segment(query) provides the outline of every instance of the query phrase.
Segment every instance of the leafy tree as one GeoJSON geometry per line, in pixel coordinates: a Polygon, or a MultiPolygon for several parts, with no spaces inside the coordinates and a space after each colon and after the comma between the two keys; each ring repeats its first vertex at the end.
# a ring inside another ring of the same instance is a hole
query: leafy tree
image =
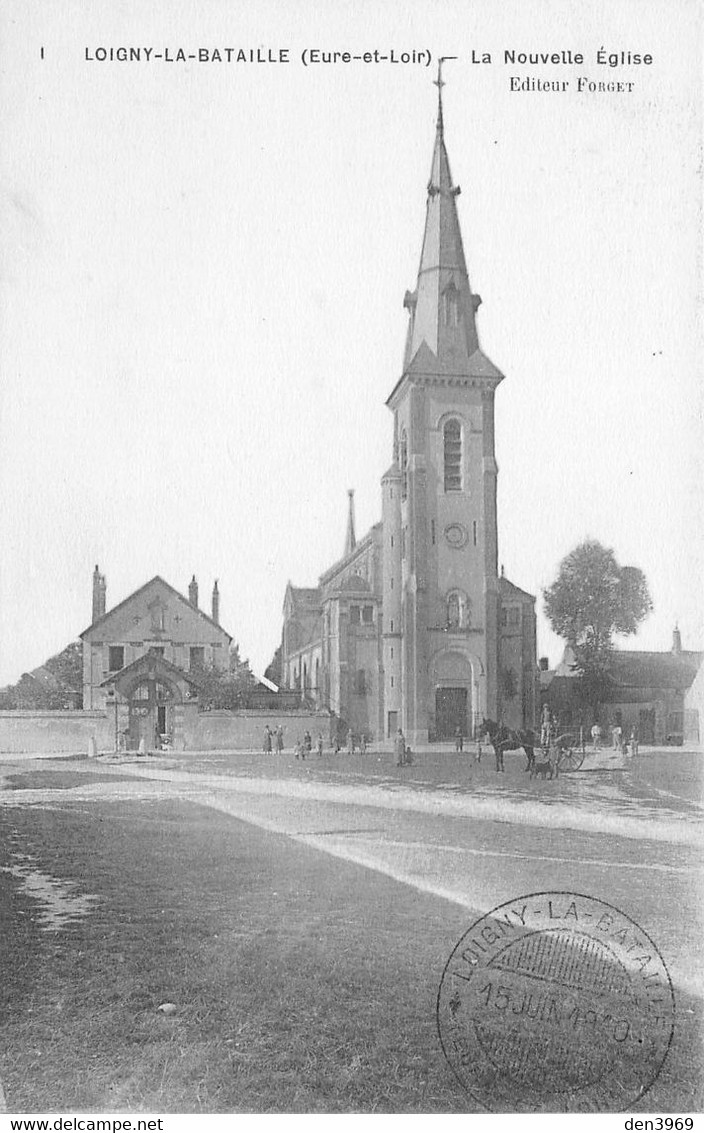
{"type": "Polygon", "coordinates": [[[83,687],[83,647],[80,641],[70,643],[60,653],[49,659],[44,666],[58,681],[63,697],[63,702],[72,702],[77,707],[82,707],[83,687]]]}
{"type": "Polygon", "coordinates": [[[81,708],[83,695],[83,676],[82,643],[73,641],[60,652],[31,673],[24,673],[16,684],[0,689],[0,709],[45,710],[56,710],[81,708]]]}
{"type": "Polygon", "coordinates": [[[197,681],[199,692],[199,704],[202,709],[238,709],[246,704],[248,695],[256,684],[256,680],[247,660],[241,660],[238,645],[233,645],[230,650],[228,669],[222,670],[203,665],[193,670],[193,677],[197,681]]]}
{"type": "Polygon", "coordinates": [[[608,669],[615,635],[631,636],[653,607],[644,573],[636,567],[619,565],[612,550],[593,540],[587,540],[572,551],[562,560],[556,581],[543,592],[546,614],[554,631],[572,647],[575,657],[575,668],[581,675],[584,699],[596,710],[605,697],[608,685],[608,669]]]}

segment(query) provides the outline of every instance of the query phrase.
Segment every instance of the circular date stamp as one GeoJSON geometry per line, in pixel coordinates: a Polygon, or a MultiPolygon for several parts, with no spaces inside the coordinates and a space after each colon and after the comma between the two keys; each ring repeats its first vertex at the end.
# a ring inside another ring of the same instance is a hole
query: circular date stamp
{"type": "Polygon", "coordinates": [[[647,1092],[659,1074],[673,1039],[675,1008],[671,979],[657,946],[638,924],[612,905],[587,895],[555,891],[524,895],[499,906],[473,924],[457,943],[444,969],[437,998],[437,1027],[444,1054],[463,1087],[488,1110],[498,1112],[623,1112],[647,1092]]]}

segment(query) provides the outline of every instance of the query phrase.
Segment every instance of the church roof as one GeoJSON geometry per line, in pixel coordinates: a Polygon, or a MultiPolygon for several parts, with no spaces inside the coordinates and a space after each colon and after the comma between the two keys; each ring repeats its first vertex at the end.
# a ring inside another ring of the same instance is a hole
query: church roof
{"type": "Polygon", "coordinates": [[[523,590],[514,584],[502,574],[499,579],[499,591],[502,599],[519,601],[535,603],[536,599],[535,596],[523,590]]]}
{"type": "Polygon", "coordinates": [[[319,588],[313,588],[295,587],[289,583],[289,590],[295,606],[304,605],[316,604],[320,602],[320,592],[319,588]]]}
{"type": "Polygon", "coordinates": [[[345,578],[337,585],[330,588],[332,592],[347,593],[345,592],[360,593],[369,593],[371,589],[369,582],[360,575],[353,573],[345,578]]]}

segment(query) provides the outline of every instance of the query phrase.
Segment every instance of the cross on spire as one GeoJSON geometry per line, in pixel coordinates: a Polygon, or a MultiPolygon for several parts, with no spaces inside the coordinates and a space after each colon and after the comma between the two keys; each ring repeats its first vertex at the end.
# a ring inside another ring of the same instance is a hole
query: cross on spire
{"type": "Polygon", "coordinates": [[[438,88],[438,111],[437,126],[438,132],[442,135],[444,126],[443,125],[442,89],[445,84],[442,78],[442,66],[444,62],[457,59],[459,57],[451,56],[446,56],[438,58],[438,70],[437,79],[432,81],[438,88]]]}

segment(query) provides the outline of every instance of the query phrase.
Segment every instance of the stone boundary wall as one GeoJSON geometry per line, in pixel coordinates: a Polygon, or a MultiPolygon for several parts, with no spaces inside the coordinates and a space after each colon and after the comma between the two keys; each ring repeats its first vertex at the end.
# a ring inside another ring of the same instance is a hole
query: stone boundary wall
{"type": "Polygon", "coordinates": [[[54,752],[87,754],[90,738],[94,739],[98,749],[114,750],[114,715],[99,711],[45,711],[9,710],[0,712],[0,752],[19,753],[35,753],[54,752]]]}
{"type": "MultiPolygon", "coordinates": [[[[278,713],[267,710],[243,710],[239,712],[219,710],[186,714],[183,726],[186,751],[233,750],[262,750],[265,725],[274,730],[279,723],[283,726],[285,747],[290,750],[307,729],[315,741],[321,731],[327,748],[331,743],[335,718],[328,713],[307,710],[293,711],[289,709],[278,713]]],[[[90,739],[94,740],[98,751],[115,751],[115,726],[114,709],[105,711],[0,711],[0,753],[88,753],[90,739]]]]}
{"type": "Polygon", "coordinates": [[[326,747],[330,746],[335,718],[326,712],[315,712],[308,710],[293,711],[289,710],[279,713],[268,710],[243,710],[238,712],[225,710],[213,710],[209,712],[200,712],[193,722],[184,721],[186,750],[206,751],[211,750],[263,750],[264,729],[268,725],[272,731],[281,723],[283,729],[285,749],[291,749],[298,739],[302,739],[306,729],[310,732],[315,745],[318,734],[322,732],[326,747]]]}

